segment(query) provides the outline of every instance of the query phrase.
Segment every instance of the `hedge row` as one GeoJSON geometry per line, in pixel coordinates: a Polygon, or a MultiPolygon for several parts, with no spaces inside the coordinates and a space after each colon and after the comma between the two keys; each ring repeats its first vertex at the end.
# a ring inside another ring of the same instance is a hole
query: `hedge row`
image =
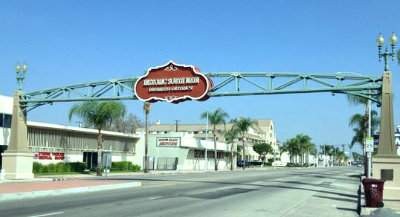
{"type": "Polygon", "coordinates": [[[135,171],[140,171],[140,166],[132,163],[133,162],[126,161],[123,161],[119,162],[112,162],[111,169],[111,171],[132,171],[137,172],[135,171]]]}
{"type": "Polygon", "coordinates": [[[86,167],[85,163],[78,162],[64,163],[61,162],[56,164],[52,164],[44,165],[40,163],[36,162],[34,162],[33,165],[33,173],[61,173],[76,172],[83,173],[86,167]]]}
{"type": "MultiPolygon", "coordinates": [[[[44,165],[40,163],[34,161],[33,166],[33,172],[34,174],[41,173],[67,173],[72,172],[83,173],[86,168],[86,164],[81,162],[62,163],[62,162],[56,164],[52,164],[44,165]]],[[[127,161],[122,161],[120,162],[112,162],[111,172],[112,171],[134,171],[132,172],[140,171],[140,166],[127,161]]]]}

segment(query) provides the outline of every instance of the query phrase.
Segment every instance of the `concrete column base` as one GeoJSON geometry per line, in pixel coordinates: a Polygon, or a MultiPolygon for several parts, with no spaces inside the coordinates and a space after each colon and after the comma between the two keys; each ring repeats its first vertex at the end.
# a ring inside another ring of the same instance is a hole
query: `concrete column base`
{"type": "Polygon", "coordinates": [[[392,170],[393,172],[393,180],[386,180],[384,186],[384,194],[383,196],[384,200],[399,200],[400,196],[400,157],[392,156],[394,157],[374,157],[373,160],[373,166],[372,170],[373,174],[373,178],[379,179],[383,179],[382,174],[381,175],[382,170],[392,170]]]}
{"type": "Polygon", "coordinates": [[[32,171],[33,167],[33,154],[31,153],[11,153],[7,152],[2,154],[3,162],[3,167],[5,174],[5,179],[33,179],[34,175],[32,171]]]}

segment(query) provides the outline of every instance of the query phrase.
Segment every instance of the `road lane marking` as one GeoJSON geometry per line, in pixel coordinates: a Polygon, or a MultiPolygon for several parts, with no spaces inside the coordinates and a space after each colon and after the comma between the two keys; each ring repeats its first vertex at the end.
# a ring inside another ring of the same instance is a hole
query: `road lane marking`
{"type": "Polygon", "coordinates": [[[42,217],[56,215],[62,214],[65,212],[61,211],[58,211],[60,212],[55,212],[49,213],[38,215],[28,216],[31,217],[42,217]]]}
{"type": "Polygon", "coordinates": [[[155,200],[163,198],[163,196],[156,196],[152,197],[149,197],[148,200],[155,200]]]}

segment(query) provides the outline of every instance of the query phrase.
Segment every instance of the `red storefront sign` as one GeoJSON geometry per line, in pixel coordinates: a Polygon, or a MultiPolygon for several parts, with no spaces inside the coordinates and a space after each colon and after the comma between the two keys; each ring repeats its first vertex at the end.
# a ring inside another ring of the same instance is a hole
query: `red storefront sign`
{"type": "Polygon", "coordinates": [[[54,153],[48,152],[39,152],[35,154],[35,158],[39,159],[40,160],[53,160],[51,159],[58,160],[64,160],[65,156],[64,158],[64,153],[58,152],[52,152],[54,153]]]}
{"type": "Polygon", "coordinates": [[[64,160],[64,153],[58,152],[53,152],[52,155],[53,155],[55,160],[64,160]]]}
{"type": "Polygon", "coordinates": [[[159,101],[166,101],[176,103],[188,100],[206,100],[208,97],[207,93],[211,89],[212,85],[211,81],[204,75],[200,73],[198,69],[190,65],[180,65],[171,61],[166,64],[161,66],[150,68],[145,75],[139,78],[136,82],[134,88],[137,98],[143,101],[148,101],[152,102],[159,101]]]}
{"type": "Polygon", "coordinates": [[[38,155],[38,159],[41,160],[50,160],[52,159],[51,154],[50,152],[39,152],[38,155]]]}

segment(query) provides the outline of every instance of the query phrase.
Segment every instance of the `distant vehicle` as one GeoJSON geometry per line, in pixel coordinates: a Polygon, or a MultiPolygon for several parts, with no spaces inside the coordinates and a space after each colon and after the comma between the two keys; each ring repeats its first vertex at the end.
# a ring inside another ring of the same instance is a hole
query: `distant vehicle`
{"type": "Polygon", "coordinates": [[[254,161],[250,161],[249,164],[252,166],[261,166],[263,162],[260,160],[252,160],[254,161]]]}
{"type": "Polygon", "coordinates": [[[237,163],[238,168],[239,167],[244,167],[242,166],[248,167],[250,164],[250,162],[246,160],[238,160],[237,163]]]}
{"type": "Polygon", "coordinates": [[[287,162],[275,161],[272,163],[272,166],[281,167],[285,167],[287,164],[287,162]]]}

